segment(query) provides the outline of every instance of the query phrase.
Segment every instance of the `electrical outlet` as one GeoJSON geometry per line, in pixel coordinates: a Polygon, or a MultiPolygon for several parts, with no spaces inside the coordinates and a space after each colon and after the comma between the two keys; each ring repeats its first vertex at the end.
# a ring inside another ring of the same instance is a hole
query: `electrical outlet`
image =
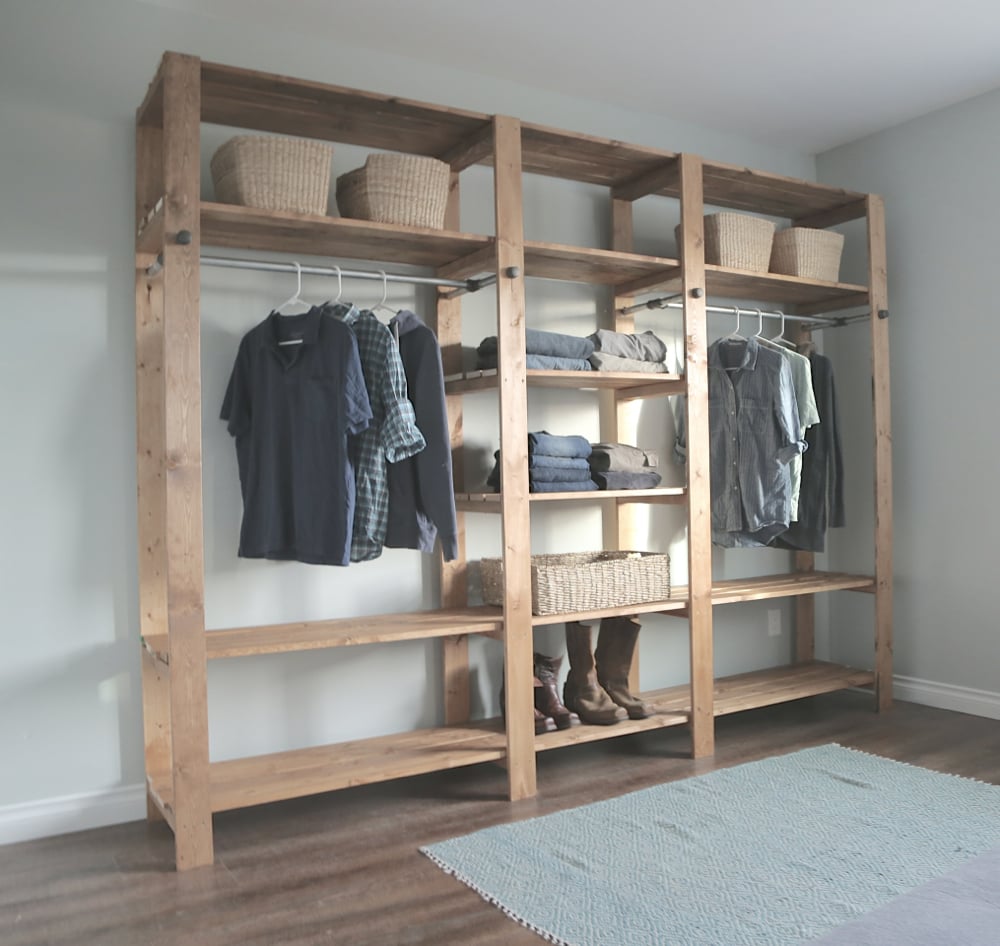
{"type": "Polygon", "coordinates": [[[781,635],[781,611],[778,609],[769,609],[767,613],[767,628],[769,637],[777,637],[781,635]]]}

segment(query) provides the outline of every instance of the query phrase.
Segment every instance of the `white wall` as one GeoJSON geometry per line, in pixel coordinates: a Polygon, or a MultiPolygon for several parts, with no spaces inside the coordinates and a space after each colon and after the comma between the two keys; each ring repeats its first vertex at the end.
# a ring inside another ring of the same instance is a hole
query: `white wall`
{"type": "MultiPolygon", "coordinates": [[[[887,206],[895,519],[895,663],[900,697],[1000,718],[1000,637],[993,593],[997,585],[995,540],[1000,528],[1000,510],[995,502],[1000,449],[992,415],[997,397],[995,353],[1000,342],[1000,323],[994,302],[997,242],[994,225],[1000,203],[996,156],[1000,142],[1000,92],[993,92],[907,123],[820,156],[817,167],[824,182],[882,194],[887,206]]],[[[828,347],[846,368],[838,377],[854,449],[863,455],[871,450],[869,366],[856,360],[848,371],[847,345],[864,338],[864,328],[831,332],[828,347]]],[[[864,659],[870,652],[870,631],[863,601],[839,595],[831,609],[832,656],[846,661],[864,659]]],[[[848,500],[852,509],[864,509],[871,525],[871,480],[852,471],[848,500]]],[[[863,551],[845,536],[833,540],[834,561],[846,568],[863,551]]]]}
{"type": "MultiPolygon", "coordinates": [[[[165,48],[220,61],[493,112],[810,178],[813,160],[715,131],[524,88],[519,85],[317,41],[308,36],[251,29],[123,0],[31,0],[0,13],[0,313],[5,341],[0,346],[0,440],[4,445],[0,492],[5,497],[0,682],[0,842],[144,815],[135,549],[132,221],[134,112],[165,48]]],[[[235,550],[240,511],[235,456],[216,414],[238,338],[290,292],[287,279],[207,270],[202,283],[207,622],[214,627],[432,606],[436,569],[416,552],[388,551],[380,561],[341,570],[236,559],[235,550]]],[[[211,752],[215,759],[434,724],[440,718],[436,645],[416,643],[224,662],[210,666],[211,752]]],[[[525,218],[530,238],[607,245],[605,194],[593,188],[537,179],[528,182],[525,218]]],[[[718,613],[717,668],[724,674],[786,660],[790,635],[767,639],[765,606],[751,605],[718,613]]],[[[532,281],[529,312],[533,326],[587,332],[607,317],[605,296],[583,287],[532,281]]],[[[643,686],[665,686],[687,679],[686,624],[650,618],[643,640],[643,686]]],[[[601,530],[596,512],[554,508],[534,518],[537,550],[598,547],[601,530]]],[[[550,392],[533,401],[531,425],[597,436],[595,411],[562,393],[550,392]]],[[[640,248],[670,254],[676,208],[646,200],[637,206],[640,248]]],[[[495,714],[500,661],[497,644],[475,642],[477,712],[495,714]]],[[[463,228],[482,232],[492,228],[488,170],[467,171],[463,228]]],[[[467,427],[478,462],[496,446],[495,419],[488,398],[469,399],[467,427]]],[[[653,509],[651,547],[675,548],[676,580],[685,581],[680,512],[653,509]]],[[[719,576],[783,569],[781,553],[739,553],[717,563],[719,576]]],[[[494,300],[486,295],[470,300],[466,341],[473,345],[490,330],[494,300]]],[[[650,405],[641,418],[644,443],[666,447],[671,428],[663,406],[650,405]]],[[[469,516],[472,556],[497,551],[497,521],[469,516]]],[[[334,174],[361,164],[361,153],[337,146],[334,174]]],[[[562,646],[558,629],[538,632],[538,647],[557,652],[562,646]]],[[[395,290],[389,301],[420,305],[422,297],[395,290]]],[[[349,287],[359,301],[375,301],[375,288],[349,287]]],[[[305,294],[325,298],[330,286],[310,281],[305,294]]],[[[204,156],[227,134],[209,129],[204,156]]],[[[660,322],[655,327],[670,339],[676,323],[660,322]]],[[[667,469],[668,482],[680,482],[680,471],[667,469]]]]}

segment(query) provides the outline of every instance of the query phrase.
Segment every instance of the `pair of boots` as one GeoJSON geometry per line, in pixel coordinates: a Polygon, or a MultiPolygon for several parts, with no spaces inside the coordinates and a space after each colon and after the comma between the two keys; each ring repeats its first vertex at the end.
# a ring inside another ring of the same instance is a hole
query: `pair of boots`
{"type": "MultiPolygon", "coordinates": [[[[536,735],[560,729],[566,729],[581,721],[578,716],[567,709],[559,698],[557,686],[557,677],[562,658],[553,658],[534,653],[534,729],[536,735]]],[[[501,684],[500,699],[501,716],[505,719],[505,684],[501,684]]]]}
{"type": "Polygon", "coordinates": [[[590,627],[573,621],[566,624],[567,651],[570,665],[563,693],[563,702],[568,709],[576,713],[585,724],[609,725],[617,722],[620,717],[618,707],[624,708],[631,719],[641,719],[650,716],[650,708],[630,692],[628,678],[641,625],[633,616],[602,618],[597,647],[592,651],[590,627]]]}

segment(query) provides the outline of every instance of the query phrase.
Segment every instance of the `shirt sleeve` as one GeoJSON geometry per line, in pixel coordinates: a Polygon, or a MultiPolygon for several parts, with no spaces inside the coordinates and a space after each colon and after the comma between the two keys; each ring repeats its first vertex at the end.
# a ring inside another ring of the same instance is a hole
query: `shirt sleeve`
{"type": "Polygon", "coordinates": [[[450,431],[448,422],[440,347],[432,332],[428,329],[420,331],[418,356],[411,377],[418,379],[411,393],[414,405],[427,441],[427,447],[415,457],[419,500],[424,512],[437,529],[444,561],[452,561],[458,557],[457,520],[454,494],[450,431]]]}
{"type": "Polygon", "coordinates": [[[414,408],[408,397],[406,378],[396,342],[386,328],[386,342],[384,346],[383,365],[379,372],[380,389],[385,415],[380,431],[383,452],[388,463],[398,462],[422,451],[426,445],[425,438],[416,424],[414,408]]]}
{"type": "Polygon", "coordinates": [[[348,330],[343,333],[345,350],[344,415],[348,434],[357,434],[368,428],[373,416],[360,359],[358,344],[353,332],[348,330]]]}
{"type": "Polygon", "coordinates": [[[776,393],[775,412],[779,430],[784,443],[778,450],[778,458],[781,463],[789,463],[794,456],[804,453],[807,445],[803,437],[803,432],[799,425],[799,412],[790,365],[782,356],[778,375],[776,393]]]}
{"type": "Polygon", "coordinates": [[[234,437],[238,437],[249,431],[251,424],[252,394],[249,351],[245,337],[240,344],[224,397],[220,415],[221,419],[227,422],[228,432],[234,437]]]}

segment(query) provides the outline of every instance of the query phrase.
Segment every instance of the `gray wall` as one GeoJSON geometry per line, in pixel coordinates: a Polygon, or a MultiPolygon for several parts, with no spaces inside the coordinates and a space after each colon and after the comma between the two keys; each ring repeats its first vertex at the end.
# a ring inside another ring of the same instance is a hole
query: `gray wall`
{"type": "MultiPolygon", "coordinates": [[[[995,502],[1000,453],[992,416],[997,394],[995,354],[1000,337],[993,282],[996,266],[995,210],[1000,204],[1000,183],[995,166],[1000,137],[1000,92],[993,92],[895,127],[818,157],[820,180],[884,195],[887,206],[895,519],[895,661],[898,695],[923,702],[1000,718],[1000,640],[993,594],[997,583],[993,545],[1000,526],[1000,513],[995,502]]],[[[864,339],[865,328],[832,333],[827,348],[844,368],[838,376],[853,448],[858,455],[870,452],[869,366],[846,357],[847,348],[864,339]]],[[[831,606],[831,652],[836,659],[863,660],[870,652],[870,631],[862,602],[840,595],[831,606]]],[[[853,465],[848,499],[852,509],[866,509],[870,524],[871,482],[853,465]]],[[[833,562],[848,568],[865,552],[845,536],[833,540],[833,562]]]]}
{"type": "MultiPolygon", "coordinates": [[[[220,61],[493,112],[811,178],[813,159],[712,130],[528,89],[517,85],[295,35],[247,28],[123,0],[88,3],[37,0],[5,7],[0,38],[0,309],[5,337],[0,349],[1,494],[5,496],[0,605],[3,660],[0,664],[0,842],[144,815],[135,549],[132,221],[134,112],[165,48],[220,61]]],[[[207,620],[214,627],[428,607],[434,603],[435,568],[415,552],[397,551],[348,571],[239,560],[234,556],[240,509],[233,449],[216,415],[239,337],[291,292],[287,279],[206,270],[202,286],[207,620]]],[[[211,752],[216,759],[414,728],[439,721],[437,647],[419,643],[216,663],[210,668],[211,752]]],[[[527,183],[526,226],[532,239],[607,245],[606,194],[592,188],[534,178],[527,183]]],[[[788,659],[787,606],[747,605],[718,612],[717,671],[731,674],[788,659]],[[781,610],[783,634],[767,638],[767,610],[781,610]]],[[[585,287],[533,282],[528,315],[535,326],[585,332],[608,318],[606,297],[585,287]]],[[[686,624],[650,618],[643,640],[643,686],[666,686],[687,679],[686,624]]],[[[538,551],[599,546],[598,513],[561,508],[533,517],[534,540],[538,551]]],[[[531,426],[596,435],[596,404],[553,391],[532,402],[531,426]]],[[[669,202],[642,201],[636,208],[639,248],[669,255],[676,210],[669,202]]],[[[487,640],[474,645],[476,712],[495,714],[500,662],[498,645],[487,640]]],[[[486,397],[469,400],[470,466],[479,471],[496,442],[495,413],[486,397]]],[[[675,552],[675,580],[684,582],[683,519],[678,511],[655,509],[649,515],[650,546],[675,552]]],[[[466,173],[463,228],[483,232],[492,228],[488,170],[466,173]]],[[[751,552],[716,558],[718,577],[784,569],[783,554],[751,552]]],[[[666,450],[671,425],[663,405],[648,405],[641,419],[643,443],[666,450]]],[[[489,331],[495,301],[486,296],[469,300],[466,342],[474,344],[489,331]]],[[[471,557],[498,551],[496,520],[469,516],[471,557]]],[[[337,146],[335,175],[361,164],[364,154],[337,146]]],[[[539,631],[538,647],[560,652],[559,629],[539,631]]],[[[347,288],[360,303],[377,301],[371,283],[347,288]]],[[[425,305],[424,297],[403,290],[389,297],[394,304],[425,305]]],[[[229,133],[207,128],[204,159],[229,133]]],[[[324,298],[330,285],[307,282],[306,297],[324,298]]],[[[675,338],[676,320],[654,323],[669,341],[675,338]]],[[[913,542],[915,552],[933,555],[937,546],[913,542]]],[[[918,238],[930,248],[935,230],[927,227],[918,238]]],[[[667,470],[667,482],[680,482],[680,470],[667,470]]]]}

